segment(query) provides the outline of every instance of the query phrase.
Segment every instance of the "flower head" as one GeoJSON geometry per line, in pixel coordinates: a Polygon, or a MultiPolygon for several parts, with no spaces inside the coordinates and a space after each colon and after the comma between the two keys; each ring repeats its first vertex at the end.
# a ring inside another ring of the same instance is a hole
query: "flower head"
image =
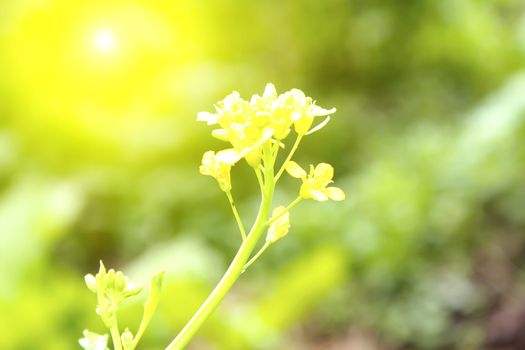
{"type": "Polygon", "coordinates": [[[122,272],[111,269],[107,271],[101,260],[99,271],[96,275],[88,274],[85,277],[86,284],[89,290],[96,294],[98,299],[97,312],[107,326],[109,327],[114,323],[116,310],[121,301],[128,297],[136,295],[142,291],[144,285],[137,283],[129,282],[127,277],[122,272]]]}
{"type": "Polygon", "coordinates": [[[231,175],[230,177],[231,164],[220,159],[221,152],[223,152],[223,159],[226,155],[224,154],[225,150],[220,152],[216,155],[214,151],[207,151],[203,156],[202,160],[202,164],[199,169],[201,174],[211,176],[215,178],[219,184],[222,191],[227,192],[231,190],[231,175]]]}
{"type": "Polygon", "coordinates": [[[272,140],[279,141],[287,137],[293,127],[300,136],[318,130],[328,122],[328,118],[323,122],[311,129],[315,116],[326,116],[335,112],[335,109],[326,110],[316,105],[312,98],[308,97],[300,89],[294,89],[278,95],[274,85],[270,83],[266,85],[263,95],[253,95],[249,101],[243,99],[238,92],[234,91],[216,104],[215,113],[205,112],[198,113],[197,120],[207,122],[208,125],[216,125],[220,127],[212,131],[212,136],[231,144],[232,148],[226,150],[218,157],[222,162],[233,164],[244,157],[252,167],[257,167],[260,163],[262,156],[262,149],[264,144],[272,140]]]}
{"type": "Polygon", "coordinates": [[[293,177],[302,179],[302,184],[300,190],[300,196],[305,199],[313,199],[319,201],[325,201],[329,199],[340,201],[345,199],[345,194],[339,187],[326,187],[333,182],[332,180],[334,173],[333,167],[326,163],[321,163],[316,166],[310,165],[310,169],[309,174],[294,161],[289,161],[286,167],[286,171],[293,177]]]}

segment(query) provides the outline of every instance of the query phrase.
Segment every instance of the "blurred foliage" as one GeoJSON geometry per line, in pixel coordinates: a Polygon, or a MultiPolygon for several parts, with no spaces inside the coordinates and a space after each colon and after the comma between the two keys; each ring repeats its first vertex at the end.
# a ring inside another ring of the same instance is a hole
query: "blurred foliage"
{"type": "MultiPolygon", "coordinates": [[[[84,328],[103,331],[94,311],[95,301],[83,283],[83,274],[97,271],[99,258],[144,283],[156,270],[167,270],[160,308],[144,338],[144,350],[166,346],[202,302],[226,268],[240,241],[225,198],[210,179],[197,174],[202,153],[221,144],[208,138],[209,130],[195,122],[196,112],[210,109],[212,104],[236,88],[244,95],[262,91],[266,82],[274,82],[280,92],[298,86],[322,105],[339,109],[329,126],[305,140],[297,159],[302,164],[326,161],[335,165],[337,182],[349,196],[344,205],[305,203],[292,215],[292,233],[272,249],[242,278],[189,349],[311,349],[350,348],[354,333],[364,334],[377,349],[490,349],[502,339],[518,350],[525,324],[505,318],[507,308],[525,312],[524,281],[525,253],[525,72],[525,5],[521,0],[319,1],[125,1],[7,0],[0,2],[0,309],[0,349],[73,349],[84,328]],[[99,46],[101,33],[110,33],[106,46],[99,46]]],[[[234,170],[234,194],[245,221],[252,219],[258,200],[256,186],[246,166],[234,170]]],[[[141,301],[129,303],[122,316],[138,325],[141,301]]],[[[293,180],[288,191],[277,194],[276,205],[288,202],[297,192],[293,180]]]]}

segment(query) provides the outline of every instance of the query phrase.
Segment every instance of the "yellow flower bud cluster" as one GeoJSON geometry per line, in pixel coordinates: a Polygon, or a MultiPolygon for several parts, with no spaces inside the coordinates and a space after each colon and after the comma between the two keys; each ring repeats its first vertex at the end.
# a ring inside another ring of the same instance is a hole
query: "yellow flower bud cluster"
{"type": "Polygon", "coordinates": [[[230,166],[244,158],[250,166],[257,168],[261,162],[263,155],[264,145],[268,143],[275,144],[286,138],[293,128],[298,135],[302,136],[318,130],[329,122],[329,117],[316,126],[312,128],[315,117],[327,116],[335,112],[335,108],[327,110],[316,105],[312,98],[306,96],[300,89],[293,89],[278,95],[274,85],[269,82],[262,95],[253,95],[249,101],[243,99],[237,91],[233,92],[215,105],[215,113],[205,112],[198,113],[197,120],[207,122],[208,125],[216,125],[220,126],[212,131],[212,136],[230,143],[232,147],[220,151],[216,154],[211,151],[205,153],[200,170],[202,174],[211,176],[217,179],[222,190],[226,192],[231,188],[230,181],[230,166]]]}

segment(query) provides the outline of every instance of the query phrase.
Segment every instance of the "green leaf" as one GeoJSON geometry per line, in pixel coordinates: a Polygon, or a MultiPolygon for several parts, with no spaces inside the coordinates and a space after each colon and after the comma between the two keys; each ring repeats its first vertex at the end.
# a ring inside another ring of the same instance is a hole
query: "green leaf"
{"type": "Polygon", "coordinates": [[[148,298],[144,304],[144,311],[142,320],[134,340],[133,345],[131,349],[135,349],[142,336],[151,320],[160,300],[160,293],[164,274],[164,270],[155,274],[152,278],[148,298]]]}

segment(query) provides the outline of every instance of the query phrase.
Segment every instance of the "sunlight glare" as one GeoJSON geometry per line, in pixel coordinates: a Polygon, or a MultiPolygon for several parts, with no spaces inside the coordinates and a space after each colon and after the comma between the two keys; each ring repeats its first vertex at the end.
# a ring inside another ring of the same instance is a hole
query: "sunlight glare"
{"type": "Polygon", "coordinates": [[[99,29],[93,36],[93,45],[95,49],[99,52],[104,53],[108,53],[114,51],[116,47],[117,43],[117,38],[112,30],[105,29],[99,29]]]}

